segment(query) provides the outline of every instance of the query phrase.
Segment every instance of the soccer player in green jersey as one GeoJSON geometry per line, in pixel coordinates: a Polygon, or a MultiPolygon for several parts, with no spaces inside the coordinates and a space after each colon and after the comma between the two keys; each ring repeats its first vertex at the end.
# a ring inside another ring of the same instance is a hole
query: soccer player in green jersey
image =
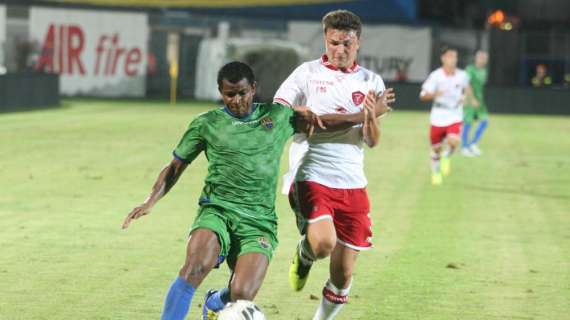
{"type": "Polygon", "coordinates": [[[317,125],[328,130],[341,129],[366,121],[384,112],[379,107],[382,103],[364,105],[368,112],[346,115],[336,114],[317,117],[305,107],[292,109],[278,104],[252,104],[256,86],[254,76],[250,67],[240,62],[232,62],[221,68],[218,74],[218,86],[225,106],[202,114],[194,119],[173,152],[174,158],[161,172],[149,197],[126,217],[122,228],[127,228],[132,221],[150,213],[152,208],[174,185],[185,169],[201,152],[205,153],[209,163],[208,172],[199,202],[199,209],[191,230],[186,251],[186,258],[177,278],[172,284],[166,297],[161,320],[184,319],[189,309],[195,290],[211,270],[225,259],[233,272],[229,286],[218,291],[208,291],[203,310],[203,319],[215,319],[215,312],[222,309],[227,302],[239,300],[253,300],[260,287],[277,243],[277,217],[275,211],[275,197],[281,154],[288,139],[296,131],[311,133],[317,125]]]}
{"type": "Polygon", "coordinates": [[[466,67],[466,71],[470,79],[470,83],[475,97],[479,103],[478,107],[470,104],[468,100],[464,108],[464,117],[462,137],[462,154],[466,156],[480,156],[481,151],[477,145],[488,125],[488,113],[484,98],[484,87],[487,80],[487,71],[486,67],[488,60],[488,53],[479,49],[476,54],[474,63],[466,67]],[[474,121],[479,122],[473,137],[470,137],[470,130],[474,121]]]}

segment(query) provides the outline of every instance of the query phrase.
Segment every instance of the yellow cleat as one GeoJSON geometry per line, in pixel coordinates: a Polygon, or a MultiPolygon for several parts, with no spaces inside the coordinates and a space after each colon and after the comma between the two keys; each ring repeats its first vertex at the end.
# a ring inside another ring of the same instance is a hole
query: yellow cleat
{"type": "Polygon", "coordinates": [[[442,173],[440,172],[432,172],[431,181],[432,181],[432,185],[441,185],[442,183],[443,178],[442,177],[442,173]]]}
{"type": "Polygon", "coordinates": [[[211,310],[208,310],[206,316],[206,318],[204,319],[211,320],[217,320],[218,318],[218,313],[215,312],[211,310]]]}
{"type": "Polygon", "coordinates": [[[291,288],[295,291],[301,291],[304,287],[307,281],[308,277],[312,264],[308,266],[302,263],[299,254],[299,247],[296,248],[296,253],[290,266],[289,273],[289,281],[291,288]]]}
{"type": "Polygon", "coordinates": [[[448,157],[442,157],[440,161],[441,169],[441,171],[444,176],[448,176],[450,173],[450,158],[448,157]]]}

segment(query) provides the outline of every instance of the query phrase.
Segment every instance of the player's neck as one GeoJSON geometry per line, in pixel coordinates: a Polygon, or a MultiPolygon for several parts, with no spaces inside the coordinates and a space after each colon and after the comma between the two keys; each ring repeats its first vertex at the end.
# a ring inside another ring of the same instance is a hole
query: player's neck
{"type": "Polygon", "coordinates": [[[448,75],[453,75],[455,74],[456,68],[454,67],[450,67],[442,66],[442,68],[445,74],[448,75]]]}
{"type": "Polygon", "coordinates": [[[249,118],[254,111],[255,109],[255,105],[253,102],[250,106],[248,111],[242,115],[241,116],[234,113],[226,106],[224,106],[224,111],[234,118],[241,120],[245,120],[249,118]]]}

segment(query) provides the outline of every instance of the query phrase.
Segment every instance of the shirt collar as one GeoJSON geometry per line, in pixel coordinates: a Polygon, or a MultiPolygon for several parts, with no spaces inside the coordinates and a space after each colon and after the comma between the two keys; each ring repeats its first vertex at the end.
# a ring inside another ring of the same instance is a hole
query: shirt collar
{"type": "Polygon", "coordinates": [[[241,117],[236,116],[227,106],[224,106],[223,110],[229,115],[234,118],[242,121],[246,121],[249,120],[249,119],[256,109],[256,105],[255,102],[252,106],[251,111],[241,117]]]}
{"type": "Polygon", "coordinates": [[[351,67],[347,68],[338,68],[333,65],[329,60],[328,56],[324,53],[321,57],[321,64],[330,69],[336,71],[340,71],[344,73],[351,73],[355,72],[358,68],[359,66],[356,61],[355,61],[351,67]]]}

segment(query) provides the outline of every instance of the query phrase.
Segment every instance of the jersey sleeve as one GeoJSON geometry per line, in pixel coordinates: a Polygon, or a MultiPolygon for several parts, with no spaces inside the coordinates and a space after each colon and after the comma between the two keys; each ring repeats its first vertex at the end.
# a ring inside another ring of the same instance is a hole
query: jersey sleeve
{"type": "Polygon", "coordinates": [[[434,74],[435,73],[431,73],[422,85],[420,95],[429,94],[433,94],[435,93],[437,88],[436,81],[434,74]]]}
{"type": "Polygon", "coordinates": [[[206,143],[202,135],[202,128],[204,121],[203,116],[199,116],[192,121],[187,130],[184,134],[173,152],[173,156],[178,159],[188,164],[192,162],[205,148],[206,143]]]}
{"type": "Polygon", "coordinates": [[[299,131],[296,128],[296,114],[293,108],[288,108],[281,105],[278,105],[282,118],[282,123],[285,129],[285,135],[290,136],[299,131]]]}
{"type": "Polygon", "coordinates": [[[382,95],[386,89],[385,84],[383,80],[379,75],[375,75],[374,79],[373,80],[373,88],[377,95],[382,95]]]}
{"type": "Polygon", "coordinates": [[[305,104],[306,98],[305,92],[306,84],[306,68],[305,63],[295,69],[289,76],[281,85],[277,91],[274,97],[273,102],[291,107],[305,104]]]}

